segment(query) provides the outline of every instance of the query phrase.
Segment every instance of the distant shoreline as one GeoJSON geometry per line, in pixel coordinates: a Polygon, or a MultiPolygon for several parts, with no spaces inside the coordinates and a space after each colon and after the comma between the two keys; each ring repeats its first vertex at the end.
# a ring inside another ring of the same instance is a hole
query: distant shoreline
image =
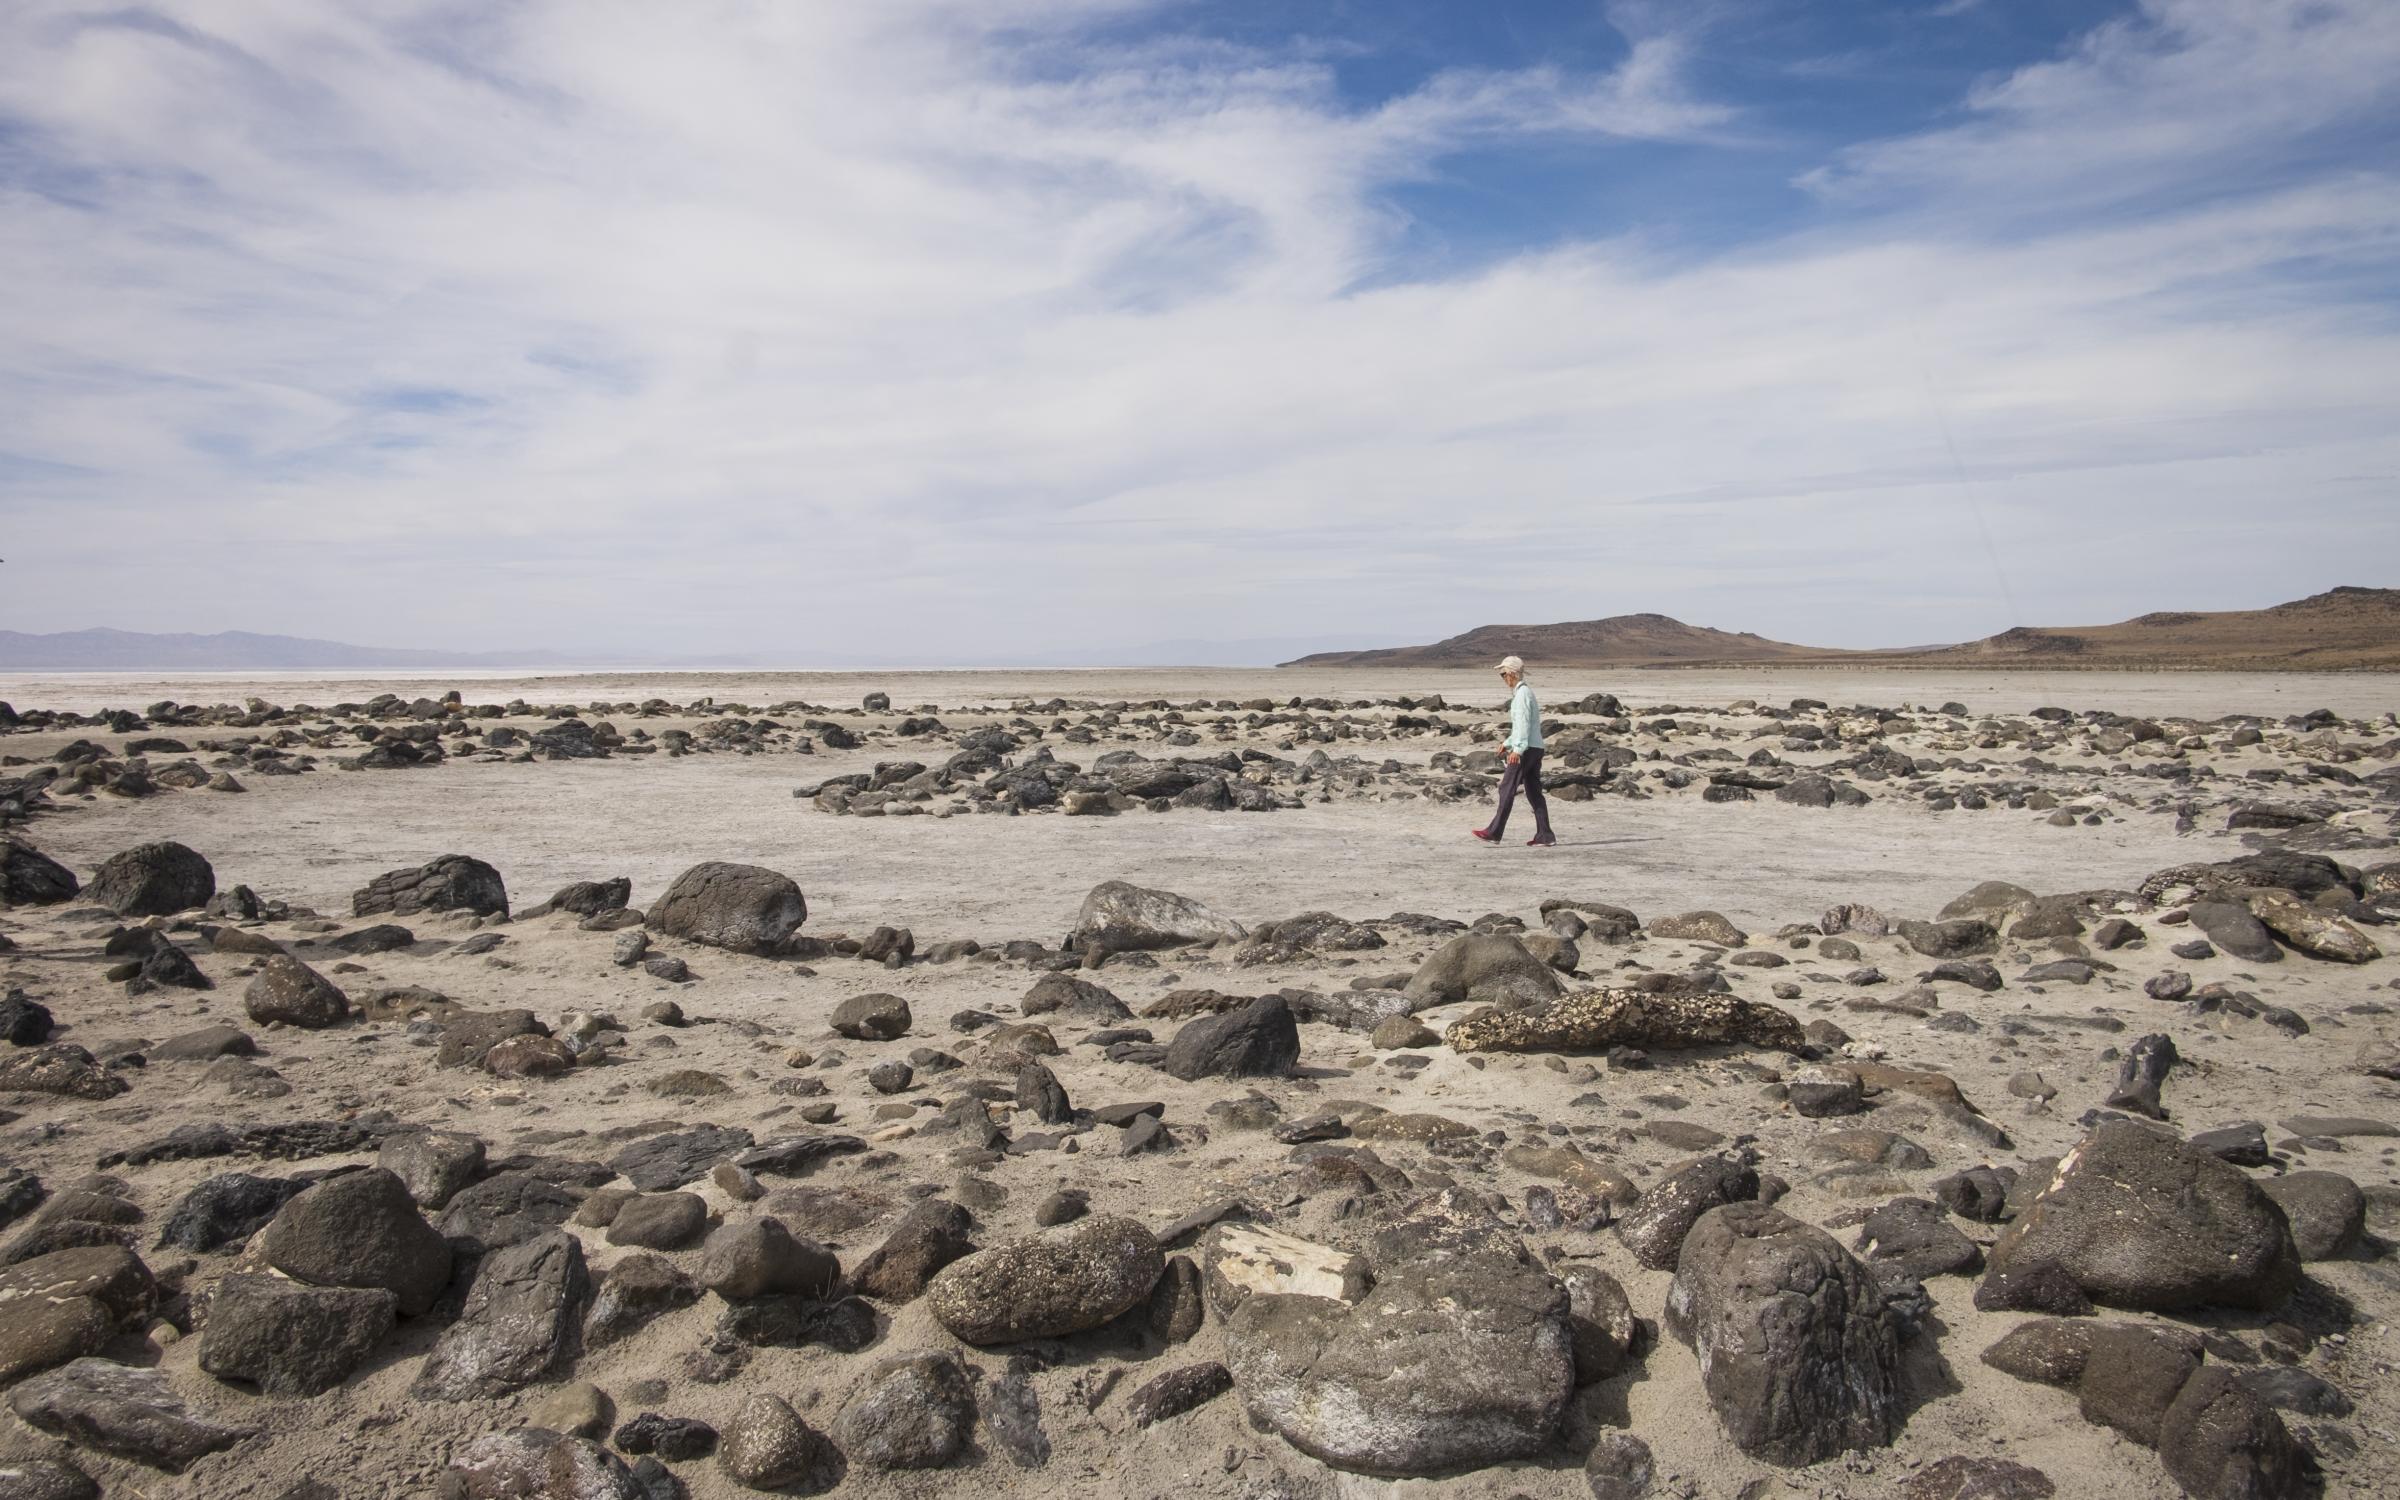
{"type": "MultiPolygon", "coordinates": [[[[698,666],[621,665],[440,668],[415,667],[151,668],[24,667],[0,662],[0,678],[23,679],[226,681],[249,682],[351,680],[424,681],[550,681],[584,678],[951,676],[1057,674],[1223,673],[1369,675],[1444,673],[1486,674],[1488,667],[1476,664],[1312,664],[1240,665],[1209,663],[1062,665],[865,665],[786,667],[720,665],[698,666]]],[[[1810,661],[1532,662],[1534,672],[1726,673],[2067,674],[2155,675],[2400,676],[2400,666],[2300,666],[2283,663],[2159,663],[2032,661],[1810,661]]]]}

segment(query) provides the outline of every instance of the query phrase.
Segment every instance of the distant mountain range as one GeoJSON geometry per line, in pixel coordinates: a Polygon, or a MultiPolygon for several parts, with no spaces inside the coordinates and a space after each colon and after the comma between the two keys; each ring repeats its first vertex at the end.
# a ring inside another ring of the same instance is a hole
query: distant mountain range
{"type": "Polygon", "coordinates": [[[1015,667],[1268,666],[1293,653],[1339,644],[1339,637],[1285,637],[1219,641],[1183,639],[993,660],[964,652],[951,661],[800,653],[784,656],[747,652],[726,655],[570,654],[551,651],[451,652],[370,647],[324,640],[241,632],[210,634],[154,634],[101,628],[49,634],[0,630],[0,672],[49,671],[304,671],[586,669],[736,670],[893,669],[912,667],[1015,667]]]}
{"type": "Polygon", "coordinates": [[[1687,624],[1662,615],[1642,614],[1545,625],[1489,625],[1425,646],[1317,653],[1282,663],[1286,667],[1489,667],[1511,653],[1548,667],[1662,668],[1719,665],[1838,665],[1969,668],[2312,670],[2400,670],[2400,589],[2342,587],[2258,611],[2158,612],[2113,625],[2015,628],[1984,639],[1957,645],[1860,650],[1810,647],[1687,624]]]}
{"type": "Polygon", "coordinates": [[[261,670],[486,669],[570,664],[563,656],[540,652],[468,653],[365,647],[330,641],[243,632],[208,634],[154,634],[101,628],[45,634],[0,630],[0,671],[242,671],[261,670]]]}
{"type": "MultiPolygon", "coordinates": [[[[1319,650],[1279,662],[1286,667],[1488,668],[1510,653],[1547,667],[1856,666],[2065,669],[2400,670],[2400,589],[2345,587],[2251,612],[2157,612],[2109,626],[2021,627],[1965,644],[1865,650],[1814,647],[1688,624],[1657,613],[1542,625],[1487,625],[1429,645],[1353,650],[1319,650]]],[[[164,634],[94,629],[44,635],[0,630],[0,671],[375,671],[644,669],[653,670],[893,670],[915,667],[1033,668],[1266,665],[1289,652],[1329,643],[1314,639],[1180,640],[995,660],[964,653],[949,661],[849,658],[809,654],[663,657],[543,651],[451,652],[361,646],[332,641],[255,633],[164,634]]]]}

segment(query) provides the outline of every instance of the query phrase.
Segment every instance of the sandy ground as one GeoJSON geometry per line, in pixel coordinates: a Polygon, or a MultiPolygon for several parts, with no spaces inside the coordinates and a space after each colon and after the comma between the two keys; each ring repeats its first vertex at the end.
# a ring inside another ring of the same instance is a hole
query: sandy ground
{"type": "Polygon", "coordinates": [[[371,876],[456,851],[492,860],[530,902],[575,879],[631,876],[638,905],[704,857],[763,864],[792,875],[810,900],[812,930],[909,925],[923,943],[946,938],[1059,940],[1091,886],[1113,877],[1182,891],[1250,920],[1326,908],[1355,918],[1408,910],[1468,920],[1492,911],[1526,914],[1545,897],[1568,895],[1659,912],[1711,908],[1764,931],[1850,900],[1899,911],[1987,878],[2063,890],[2126,883],[2165,865],[2209,856],[2158,818],[2060,830],[2024,813],[1952,817],[1932,840],[1920,810],[1887,801],[1829,816],[1766,801],[1694,811],[1678,801],[1553,803],[1557,848],[1486,847],[1466,835],[1489,811],[1476,805],[1340,802],[1269,814],[1183,812],[1106,818],[841,818],[822,815],[791,789],[894,756],[889,747],[840,757],[717,757],[458,766],[421,772],[324,774],[254,781],[249,797],[183,796],[131,803],[104,797],[38,831],[45,850],[86,868],[126,845],[159,836],[192,844],[255,888],[335,911],[371,876]]]}
{"type": "MultiPolygon", "coordinates": [[[[2132,813],[2098,827],[2050,827],[2032,812],[1937,815],[1902,799],[1831,811],[1676,799],[1557,804],[1560,848],[1482,847],[1464,834],[1482,809],[1421,801],[1339,801],[1268,814],[863,818],[824,815],[791,790],[895,754],[886,744],[853,753],[497,764],[253,779],[249,793],[77,801],[29,835],[82,874],[115,849],[161,837],[191,843],[233,882],[347,919],[347,894],[375,874],[455,851],[492,861],[522,907],[570,880],[630,875],[637,906],[699,859],[752,861],[786,871],[808,892],[811,934],[905,924],[918,939],[1059,940],[1091,885],[1118,878],[1193,894],[1248,922],[1320,908],[1363,919],[1406,910],[1466,921],[1560,896],[1625,904],[1644,916],[1716,908],[1793,964],[1726,970],[1738,993],[1763,1000],[1776,979],[1803,984],[1795,1015],[1828,1018],[1898,1062],[1947,1071],[2015,1143],[1995,1152],[1913,1104],[1889,1100],[1860,1120],[1805,1121],[1761,1092],[1780,1059],[1737,1052],[1659,1056],[1649,1071],[1613,1073],[1595,1058],[1459,1057],[1440,1047],[1414,1076],[1352,1032],[1303,1027],[1305,1077],[1260,1085],[1291,1116],[1352,1099],[1527,1137],[1550,1129],[1644,1181],[1689,1155],[1647,1133],[1665,1119],[1756,1138],[1762,1165],[1795,1185],[1785,1210],[1820,1223],[1972,1164],[2057,1155],[2116,1075],[2106,1049],[2166,1029],[2187,1058],[2165,1096],[2181,1128],[2317,1112],[2400,1122],[2400,1087],[2351,1071],[2361,1043],[2400,1038],[2400,958],[2356,967],[2171,960],[2163,927],[2090,988],[2026,986],[2015,977],[2050,945],[2014,942],[1997,960],[2010,986],[1989,996],[1944,985],[1940,1005],[1982,1023],[1966,1035],[1856,1004],[1896,991],[1928,963],[1892,939],[1861,942],[1895,984],[1868,992],[1840,982],[1848,969],[1771,936],[1842,901],[1918,916],[1987,878],[2053,891],[2132,884],[2158,867],[2244,853],[2238,837],[2132,813]],[[2212,1026],[2143,997],[2140,982],[2166,966],[2239,982],[2312,1023],[2307,1038],[2212,1026]],[[1823,1177],[1822,1136],[1856,1124],[1897,1131],[1925,1146],[1935,1167],[1868,1180],[1823,1177]],[[2007,1080],[2034,1070],[2058,1093],[2046,1106],[2012,1096],[2007,1080]]],[[[372,1110],[485,1135],[492,1148],[605,1159],[632,1128],[704,1118],[770,1135],[790,1124],[786,1052],[807,1048],[850,1130],[931,1112],[966,1074],[928,1074],[894,1102],[865,1087],[865,1067],[923,1045],[978,1059],[947,1018],[968,1006],[1007,1015],[1035,976],[989,960],[888,971],[836,958],[798,967],[671,944],[698,978],[679,986],[610,966],[611,937],[554,917],[511,924],[495,953],[462,957],[463,920],[417,917],[418,947],[327,970],[356,998],[387,984],[425,984],[477,1009],[604,1010],[626,1019],[670,997],[703,1025],[634,1028],[626,1062],[532,1085],[440,1068],[395,1025],[261,1033],[262,1057],[294,1091],[262,1102],[232,1098],[202,1064],[153,1062],[110,1104],[19,1098],[0,1155],[55,1182],[189,1119],[306,1120],[372,1110]],[[869,989],[903,994],[917,1015],[912,1035],[889,1045],[841,1042],[824,1025],[833,1004],[869,989]],[[700,1100],[657,1098],[648,1086],[676,1068],[714,1072],[730,1092],[700,1100]]],[[[1656,1450],[1660,1495],[1901,1497],[1914,1470],[1949,1453],[2000,1454],[2048,1471],[2062,1495],[2162,1500],[2179,1493],[2150,1452],[2077,1419],[2072,1396],[2000,1376],[1976,1357],[2019,1318],[1975,1311],[1969,1278],[1932,1282],[1938,1318],[1910,1358],[1915,1409],[1898,1446],[1787,1473],[1743,1457],[1709,1415],[1691,1353],[1670,1339],[1576,1400],[1568,1440],[1546,1459],[1440,1480],[1388,1482],[1333,1472],[1246,1425],[1234,1396],[1141,1433],[1127,1430],[1125,1395],[1160,1371],[1222,1354],[1217,1322],[1180,1348],[1084,1339],[1034,1379],[1054,1455],[1044,1469],[1019,1469],[981,1433],[966,1468],[919,1476],[851,1475],[842,1494],[1583,1497],[1582,1446],[1601,1427],[1628,1426],[1656,1450]],[[1112,1360],[1129,1366],[1116,1390],[1087,1412],[1076,1382],[1112,1360]]],[[[912,1188],[989,1192],[976,1214],[985,1244],[1029,1229],[1034,1204],[1063,1183],[1154,1226],[1235,1192],[1308,1237],[1354,1244],[1364,1232],[1321,1198],[1276,1206],[1265,1190],[1288,1149],[1204,1113],[1245,1085],[1180,1082],[1077,1044],[1088,1027],[1051,1018],[1064,1054],[1050,1062],[1077,1105],[1160,1099],[1176,1150],[1120,1160],[1104,1127],[1079,1152],[1014,1155],[967,1173],[932,1136],[822,1167],[805,1182],[885,1212],[823,1234],[850,1264],[877,1244],[912,1188]]],[[[347,1497],[425,1495],[458,1442],[520,1423],[545,1390],[453,1408],[407,1392],[434,1328],[407,1326],[361,1377],[313,1401],[265,1400],[199,1372],[194,1339],[117,1352],[162,1365],[186,1399],[265,1434],[177,1479],[77,1451],[111,1494],[274,1498],[313,1475],[347,1497]]],[[[472,701],[672,698],[853,704],[869,688],[948,708],[1028,697],[1343,696],[1425,690],[1498,701],[1481,679],[1214,672],[379,682],[0,682],[18,709],[266,697],[321,702],[460,687],[472,701]]],[[[1802,673],[1650,675],[1541,684],[1553,700],[1609,689],[1633,702],[1961,700],[1996,713],[2052,702],[2153,713],[2390,712],[2389,678],[1802,673]]],[[[900,1308],[869,1355],[767,1349],[727,1385],[695,1384],[681,1364],[716,1318],[710,1298],[577,1365],[620,1404],[723,1422],[749,1390],[776,1390],[824,1426],[876,1356],[953,1344],[919,1304],[900,1308]]],[[[2296,1322],[2344,1332],[2306,1362],[2358,1404],[2344,1419],[2290,1418],[2319,1437],[2336,1495],[2400,1493],[2387,1461],[2400,1432],[2400,1276],[2387,1258],[2318,1264],[2296,1322]]],[[[86,1047],[240,1021],[245,962],[187,942],[218,989],[130,998],[100,976],[101,923],[22,909],[0,913],[0,983],[42,998],[86,1047]]],[[[1249,994],[1411,970],[1437,940],[1404,938],[1354,961],[1242,969],[1209,952],[1095,974],[1135,1007],[1185,985],[1249,994]]],[[[1534,1235],[1539,1251],[1604,1266],[1655,1320],[1671,1278],[1639,1269],[1612,1235],[1534,1235]]],[[[240,1160],[164,1164],[121,1172],[154,1226],[184,1190],[216,1171],[290,1169],[240,1160]]],[[[2287,1158],[2390,1191],[2400,1178],[2393,1142],[2363,1137],[2287,1158]]],[[[1653,939],[1625,949],[1585,944],[1584,973],[1686,967],[1697,947],[1653,939]]],[[[1426,1186],[1457,1168],[1390,1140],[1377,1151],[1426,1186]]],[[[744,1494],[709,1460],[675,1468],[703,1500],[744,1494]]],[[[1504,1167],[1462,1179],[1520,1201],[1533,1180],[1504,1167]]],[[[2255,1341],[2263,1317],[2223,1314],[2197,1320],[2255,1341]]],[[[60,1451],[8,1418],[10,1452],[60,1451]]],[[[36,753],[61,735],[0,738],[0,754],[36,753]]],[[[705,1181],[694,1187],[729,1216],[751,1212],[705,1181]]],[[[581,1230],[595,1267],[625,1252],[581,1230]]],[[[230,1257],[205,1256],[194,1283],[209,1285],[230,1257]]],[[[1005,1353],[966,1351],[995,1378],[1005,1353]]]]}

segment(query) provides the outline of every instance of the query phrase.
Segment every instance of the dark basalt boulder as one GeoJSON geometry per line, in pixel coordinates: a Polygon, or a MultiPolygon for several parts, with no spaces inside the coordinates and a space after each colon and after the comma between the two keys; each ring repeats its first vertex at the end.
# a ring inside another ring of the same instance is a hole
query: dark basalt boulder
{"type": "Polygon", "coordinates": [[[0,905],[53,905],[72,899],[81,889],[80,882],[70,869],[23,842],[9,838],[0,838],[0,905]]]}
{"type": "Polygon", "coordinates": [[[447,854],[415,869],[386,872],[352,895],[353,916],[385,914],[401,916],[423,911],[465,910],[481,915],[507,915],[510,906],[502,876],[491,866],[469,856],[447,854]]]}
{"type": "Polygon", "coordinates": [[[2287,1300],[2298,1283],[2300,1260],[2284,1211],[2243,1171],[2152,1126],[2121,1120],[2101,1123],[2061,1161],[2054,1179],[1994,1244],[1976,1302],[1983,1309],[2079,1313],[2096,1304],[2156,1312],[2214,1305],[2270,1311],[2287,1300]]]}
{"type": "Polygon", "coordinates": [[[311,1286],[271,1275],[239,1274],[226,1277],[214,1291],[200,1341],[199,1367],[220,1379],[246,1381],[268,1395],[311,1396],[335,1387],[359,1367],[394,1326],[397,1300],[386,1290],[311,1286]]]}
{"type": "Polygon", "coordinates": [[[1297,1026],[1288,1004],[1278,995],[1267,995],[1242,1007],[1189,1022],[1168,1044],[1159,1068],[1185,1082],[1207,1077],[1279,1077],[1288,1075],[1298,1062],[1300,1047],[1297,1026]]]}
{"type": "Polygon", "coordinates": [[[562,888],[539,907],[524,914],[528,916],[552,912],[565,912],[584,917],[625,909],[630,901],[631,881],[627,876],[604,881],[579,881],[562,888]]]}
{"type": "Polygon", "coordinates": [[[264,1260],[274,1268],[311,1285],[383,1289],[396,1295],[399,1313],[414,1317],[430,1308],[449,1284],[452,1267],[451,1246],[422,1216],[399,1177],[389,1171],[375,1168],[332,1176],[293,1198],[279,1211],[264,1233],[264,1260]]]}
{"type": "Polygon", "coordinates": [[[478,1269],[458,1320],[447,1328],[425,1361],[412,1390],[416,1395],[439,1400],[458,1401],[499,1397],[542,1378],[573,1355],[592,1284],[578,1239],[562,1231],[554,1231],[489,1254],[478,1269]]]}
{"type": "Polygon", "coordinates": [[[1898,1328],[1875,1277],[1824,1232],[1759,1203],[1739,1203],[1709,1211],[1686,1238],[1668,1301],[1668,1327],[1691,1344],[1699,1360],[1705,1391],[1730,1437],[1751,1456],[1786,1467],[1810,1464],[1849,1450],[1887,1445],[1900,1429],[1898,1328]]]}
{"type": "Polygon", "coordinates": [[[349,1002],[343,991],[313,968],[285,954],[269,958],[244,990],[245,1014],[260,1024],[277,1023],[308,1029],[319,1029],[340,1025],[349,1018],[349,1002]]]}
{"type": "Polygon", "coordinates": [[[124,851],[103,862],[82,894],[85,898],[124,917],[165,915],[204,906],[216,892],[215,876],[208,861],[191,848],[176,842],[157,842],[124,851]]]}
{"type": "Polygon", "coordinates": [[[1701,1158],[1684,1165],[1643,1192],[1635,1206],[1616,1221],[1617,1235],[1639,1263],[1651,1270],[1676,1269],[1686,1237],[1705,1213],[1728,1204],[1752,1201],[1758,1196],[1759,1182],[1755,1169],[1745,1160],[1720,1155],[1701,1158]]]}
{"type": "Polygon", "coordinates": [[[647,911],[647,924],[652,931],[729,951],[761,955],[776,953],[798,931],[808,915],[805,899],[797,884],[779,873],[756,866],[708,861],[683,872],[647,911]]]}

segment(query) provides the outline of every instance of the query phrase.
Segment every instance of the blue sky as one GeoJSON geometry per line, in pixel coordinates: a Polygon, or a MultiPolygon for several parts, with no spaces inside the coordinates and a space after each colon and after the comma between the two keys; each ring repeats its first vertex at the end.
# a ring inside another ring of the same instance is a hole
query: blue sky
{"type": "Polygon", "coordinates": [[[2344,582],[2390,584],[2399,558],[2400,7],[2385,0],[1478,0],[882,0],[882,4],[179,1],[104,11],[32,0],[0,22],[0,628],[275,631],[404,645],[929,662],[1113,654],[1148,640],[1425,640],[1478,624],[1650,611],[1817,644],[1962,640],[2021,623],[2101,623],[2158,608],[2251,608],[2344,582]]]}

